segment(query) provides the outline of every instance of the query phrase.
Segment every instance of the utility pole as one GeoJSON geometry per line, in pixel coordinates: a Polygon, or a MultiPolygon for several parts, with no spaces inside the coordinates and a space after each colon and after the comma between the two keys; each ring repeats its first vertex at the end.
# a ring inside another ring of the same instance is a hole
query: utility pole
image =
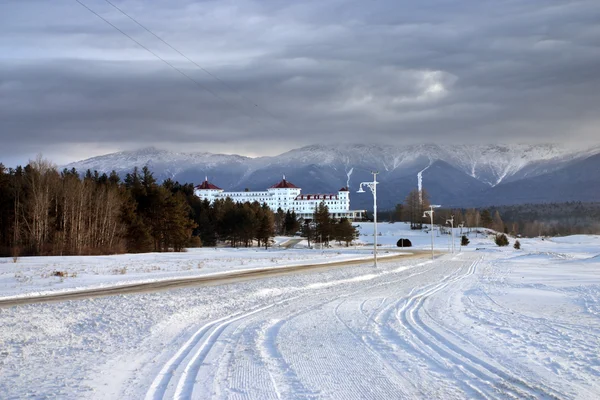
{"type": "Polygon", "coordinates": [[[452,215],[450,219],[446,220],[446,223],[451,225],[451,233],[452,247],[451,245],[452,250],[452,254],[454,254],[455,249],[454,238],[454,228],[453,224],[454,220],[454,215],[452,215]]]}
{"type": "Polygon", "coordinates": [[[434,258],[434,227],[433,223],[434,213],[434,208],[441,207],[438,205],[430,205],[430,210],[425,211],[423,215],[423,219],[429,216],[431,221],[431,245],[432,261],[434,258]]]}
{"type": "Polygon", "coordinates": [[[377,267],[377,187],[378,181],[377,183],[376,177],[379,172],[377,171],[370,171],[373,175],[373,182],[362,182],[357,193],[364,193],[363,185],[368,187],[371,191],[373,195],[373,199],[374,203],[373,207],[374,225],[374,266],[377,267]]]}

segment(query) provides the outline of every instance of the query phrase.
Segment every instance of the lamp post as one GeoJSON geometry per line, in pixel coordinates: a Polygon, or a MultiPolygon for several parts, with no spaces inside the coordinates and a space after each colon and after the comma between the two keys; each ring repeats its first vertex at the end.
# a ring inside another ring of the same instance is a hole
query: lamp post
{"type": "Polygon", "coordinates": [[[434,258],[434,231],[433,226],[434,208],[441,207],[438,205],[430,205],[430,210],[425,211],[423,215],[423,219],[429,216],[431,220],[431,229],[430,227],[431,233],[431,243],[432,261],[434,258]]]}
{"type": "Polygon", "coordinates": [[[430,229],[431,237],[431,247],[432,261],[434,258],[434,246],[433,227],[433,209],[432,209],[424,212],[423,218],[426,218],[428,215],[431,219],[431,225],[430,229]]]}
{"type": "Polygon", "coordinates": [[[379,171],[372,171],[373,177],[373,182],[361,182],[359,189],[356,193],[365,193],[363,186],[367,186],[371,191],[373,195],[373,199],[374,203],[373,205],[374,225],[374,267],[377,267],[377,186],[378,182],[376,181],[376,177],[379,171]]]}
{"type": "Polygon", "coordinates": [[[451,245],[452,250],[452,254],[454,254],[455,247],[454,240],[454,228],[453,224],[454,220],[454,215],[452,215],[451,218],[446,220],[446,223],[451,225],[451,233],[452,247],[451,245]]]}

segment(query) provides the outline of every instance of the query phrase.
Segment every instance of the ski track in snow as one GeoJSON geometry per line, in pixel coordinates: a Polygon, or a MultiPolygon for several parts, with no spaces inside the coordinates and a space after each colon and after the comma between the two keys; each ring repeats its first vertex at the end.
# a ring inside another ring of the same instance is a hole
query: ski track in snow
{"type": "MultiPolygon", "coordinates": [[[[144,398],[148,400],[193,398],[238,399],[355,399],[426,398],[542,399],[597,398],[600,389],[594,381],[600,378],[598,347],[600,343],[599,294],[598,278],[589,279],[588,283],[553,287],[535,280],[514,279],[513,264],[505,265],[506,257],[498,253],[471,252],[424,262],[399,261],[376,268],[360,266],[231,285],[213,289],[181,289],[171,294],[152,295],[152,299],[178,299],[195,296],[215,304],[208,316],[200,311],[192,313],[194,319],[182,319],[174,330],[151,332],[143,343],[143,357],[139,357],[140,348],[134,348],[116,364],[127,368],[114,392],[94,391],[94,397],[144,398]],[[525,308],[532,293],[548,297],[549,314],[535,308],[525,308]],[[570,304],[582,310],[577,319],[568,317],[570,304]],[[556,314],[555,304],[567,315],[563,319],[556,314]],[[574,299],[575,303],[552,303],[564,298],[574,299]],[[524,297],[509,295],[517,289],[524,297]],[[229,300],[228,306],[218,305],[229,300]]],[[[101,389],[111,377],[99,373],[91,386],[92,390],[101,389]]],[[[39,305],[21,309],[27,313],[39,308],[59,309],[60,305],[39,305]]],[[[127,300],[102,299],[93,301],[100,306],[106,302],[127,300]]],[[[109,371],[109,367],[101,366],[96,371],[109,371]]],[[[137,297],[129,297],[127,301],[135,304],[137,297]]]]}
{"type": "Polygon", "coordinates": [[[406,327],[419,341],[436,355],[441,357],[448,363],[449,367],[459,371],[465,376],[465,382],[480,394],[490,397],[494,397],[500,395],[515,398],[562,398],[562,395],[549,389],[530,384],[506,371],[487,362],[457,345],[440,331],[426,324],[420,315],[425,301],[449,285],[475,273],[477,260],[469,268],[465,274],[457,274],[410,298],[406,304],[398,311],[397,316],[406,327]]]}
{"type": "MultiPolygon", "coordinates": [[[[459,392],[472,396],[486,398],[564,398],[563,394],[555,391],[544,385],[527,381],[467,350],[473,344],[457,343],[457,334],[445,328],[425,321],[430,318],[422,318],[426,301],[450,286],[476,273],[479,258],[464,268],[465,261],[448,261],[456,266],[438,282],[411,290],[407,296],[402,296],[387,304],[387,297],[356,301],[356,295],[387,287],[431,271],[426,269],[396,279],[370,284],[349,292],[343,286],[335,288],[333,293],[315,296],[316,301],[307,300],[306,295],[290,298],[245,312],[240,312],[208,323],[199,328],[162,368],[146,394],[146,400],[166,398],[202,398],[209,396],[225,397],[234,394],[222,385],[228,380],[231,367],[235,365],[232,343],[239,345],[245,335],[250,335],[255,346],[254,362],[266,369],[270,384],[262,388],[261,397],[308,399],[329,397],[333,391],[320,392],[327,384],[308,386],[303,378],[305,372],[289,359],[279,343],[284,328],[297,321],[301,324],[314,319],[313,314],[325,312],[328,320],[332,320],[343,327],[341,331],[329,326],[332,322],[320,327],[336,333],[331,339],[346,336],[346,342],[352,346],[361,345],[360,353],[371,356],[380,366],[378,390],[360,385],[342,396],[350,399],[353,392],[356,398],[385,398],[391,391],[403,398],[419,396],[432,396],[451,389],[445,386],[458,383],[459,392]],[[432,392],[407,374],[407,350],[443,377],[443,385],[432,392]],[[224,334],[236,322],[240,324],[232,332],[224,334]],[[204,364],[209,357],[216,364],[209,367],[204,364]],[[227,368],[219,368],[219,363],[227,363],[227,368]],[[369,311],[369,303],[376,303],[369,311]]],[[[341,371],[348,370],[349,375],[360,375],[361,371],[350,366],[344,357],[332,357],[329,370],[341,371]]],[[[317,363],[311,367],[313,373],[322,369],[317,363]]]]}
{"type": "MultiPolygon", "coordinates": [[[[289,298],[268,306],[244,313],[237,313],[208,323],[199,328],[177,351],[158,373],[145,396],[146,400],[168,398],[194,398],[209,394],[211,388],[204,388],[196,394],[194,386],[206,382],[215,382],[220,381],[214,376],[197,377],[201,372],[202,364],[217,341],[221,339],[221,334],[234,322],[241,321],[244,326],[236,328],[237,338],[227,337],[226,341],[240,343],[242,333],[246,331],[251,321],[245,321],[248,317],[285,304],[283,319],[270,319],[266,316],[261,316],[268,321],[259,324],[258,332],[254,340],[262,363],[267,369],[274,393],[276,398],[284,399],[291,398],[320,398],[319,394],[306,388],[278,349],[277,340],[283,326],[297,318],[339,300],[332,300],[328,297],[308,307],[303,307],[293,312],[288,311],[294,298],[289,298]],[[172,387],[177,382],[174,392],[172,387]]],[[[407,278],[369,285],[367,289],[391,284],[407,278]]],[[[359,292],[364,292],[366,288],[362,287],[357,291],[340,295],[344,298],[359,292]]],[[[340,284],[334,291],[345,292],[346,288],[340,284]]],[[[408,277],[428,272],[424,270],[408,277]]],[[[385,363],[385,357],[378,355],[381,361],[385,363]]],[[[214,355],[213,359],[217,359],[220,355],[214,355]]],[[[399,381],[396,389],[401,387],[399,381]]],[[[224,392],[217,388],[216,392],[224,392]]]]}
{"type": "Polygon", "coordinates": [[[233,323],[269,309],[277,305],[294,300],[292,297],[281,302],[262,307],[246,312],[235,313],[226,317],[215,320],[204,325],[193,334],[191,338],[187,341],[163,367],[154,380],[145,396],[145,400],[160,399],[167,397],[171,384],[176,376],[179,376],[172,397],[176,399],[191,398],[196,380],[205,359],[224,331],[233,323]]]}

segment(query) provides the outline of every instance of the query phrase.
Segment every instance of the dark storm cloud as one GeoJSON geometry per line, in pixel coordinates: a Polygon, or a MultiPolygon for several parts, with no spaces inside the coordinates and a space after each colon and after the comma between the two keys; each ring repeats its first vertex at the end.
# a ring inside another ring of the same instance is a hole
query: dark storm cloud
{"type": "Polygon", "coordinates": [[[225,85],[190,64],[102,0],[86,0],[86,4],[196,80],[192,83],[73,1],[0,1],[0,160],[23,161],[39,152],[66,162],[105,151],[154,145],[187,151],[206,150],[268,155],[296,146],[326,141],[397,143],[432,141],[469,142],[530,142],[570,140],[585,143],[596,139],[600,122],[596,109],[600,99],[600,4],[594,0],[573,2],[512,0],[500,2],[464,1],[230,1],[114,2],[222,80],[225,85]]]}

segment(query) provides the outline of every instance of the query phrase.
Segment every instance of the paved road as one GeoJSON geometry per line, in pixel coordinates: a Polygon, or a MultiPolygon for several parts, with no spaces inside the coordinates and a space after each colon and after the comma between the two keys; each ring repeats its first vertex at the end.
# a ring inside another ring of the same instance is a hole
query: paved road
{"type": "MultiPolygon", "coordinates": [[[[68,292],[31,297],[20,298],[5,300],[0,300],[0,308],[4,308],[28,304],[56,302],[117,295],[153,292],[187,287],[212,286],[268,277],[280,276],[288,274],[310,271],[326,270],[331,268],[368,263],[370,261],[362,259],[362,260],[343,261],[324,264],[311,264],[277,268],[265,268],[240,271],[214,276],[189,277],[162,281],[131,284],[112,287],[68,292]]],[[[427,257],[430,253],[426,251],[412,250],[409,255],[405,253],[394,256],[379,258],[377,262],[386,262],[399,259],[427,257]]]]}
{"type": "Polygon", "coordinates": [[[286,248],[287,249],[292,248],[303,240],[304,239],[290,239],[280,245],[280,247],[286,248]]]}

